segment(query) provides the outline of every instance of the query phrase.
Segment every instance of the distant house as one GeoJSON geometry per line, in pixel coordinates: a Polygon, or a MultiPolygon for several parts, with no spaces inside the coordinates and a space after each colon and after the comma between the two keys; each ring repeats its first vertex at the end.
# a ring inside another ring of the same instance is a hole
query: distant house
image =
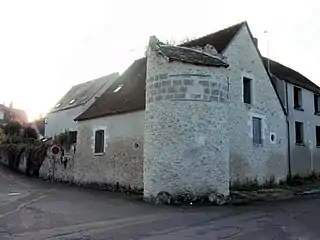
{"type": "Polygon", "coordinates": [[[61,98],[47,115],[45,127],[45,136],[49,137],[53,137],[58,134],[66,130],[72,131],[76,131],[77,127],[75,121],[74,123],[74,118],[86,110],[90,105],[94,103],[99,96],[119,77],[119,73],[114,73],[91,81],[90,81],[74,86],[61,98]]]}
{"type": "Polygon", "coordinates": [[[4,125],[10,122],[11,121],[16,121],[22,124],[24,124],[28,123],[28,120],[26,112],[24,110],[18,109],[13,108],[12,105],[8,107],[2,104],[0,104],[0,124],[4,125]]]}

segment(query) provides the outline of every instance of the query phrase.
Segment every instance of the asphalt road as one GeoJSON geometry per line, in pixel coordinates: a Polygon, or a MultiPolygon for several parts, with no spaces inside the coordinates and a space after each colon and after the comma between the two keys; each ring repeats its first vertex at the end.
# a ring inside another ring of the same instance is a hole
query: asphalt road
{"type": "Polygon", "coordinates": [[[0,168],[0,240],[12,239],[27,240],[50,239],[120,239],[167,240],[190,239],[244,239],[248,240],[271,239],[292,240],[320,239],[320,199],[312,198],[293,200],[282,202],[236,207],[214,207],[186,206],[182,207],[162,206],[153,206],[120,194],[61,185],[46,182],[36,179],[32,179],[12,172],[6,169],[0,168]]]}

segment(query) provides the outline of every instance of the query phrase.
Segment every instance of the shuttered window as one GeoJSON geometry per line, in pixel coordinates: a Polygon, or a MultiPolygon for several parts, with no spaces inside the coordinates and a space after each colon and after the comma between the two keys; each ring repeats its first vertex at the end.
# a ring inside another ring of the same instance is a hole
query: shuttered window
{"type": "Polygon", "coordinates": [[[97,130],[95,133],[95,153],[104,153],[104,130],[97,130]]]}
{"type": "Polygon", "coordinates": [[[253,134],[253,143],[256,144],[262,144],[262,129],[261,118],[253,117],[252,120],[252,124],[253,128],[252,126],[253,134]]]}

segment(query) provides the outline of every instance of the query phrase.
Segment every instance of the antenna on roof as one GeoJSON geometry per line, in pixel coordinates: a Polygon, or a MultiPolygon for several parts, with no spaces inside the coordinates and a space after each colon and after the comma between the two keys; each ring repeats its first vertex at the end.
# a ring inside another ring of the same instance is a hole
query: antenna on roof
{"type": "Polygon", "coordinates": [[[267,42],[267,65],[268,73],[271,74],[270,69],[270,60],[269,56],[270,50],[269,34],[267,30],[266,31],[265,29],[264,34],[266,34],[267,42]]]}

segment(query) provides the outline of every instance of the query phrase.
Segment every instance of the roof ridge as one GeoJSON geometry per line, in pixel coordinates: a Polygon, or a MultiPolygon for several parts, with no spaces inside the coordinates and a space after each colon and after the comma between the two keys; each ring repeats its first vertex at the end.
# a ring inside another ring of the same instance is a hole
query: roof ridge
{"type": "Polygon", "coordinates": [[[108,77],[115,74],[119,74],[119,72],[113,72],[113,73],[101,76],[101,77],[96,78],[83,82],[72,86],[70,89],[77,86],[88,83],[96,81],[106,77],[108,77]]]}

